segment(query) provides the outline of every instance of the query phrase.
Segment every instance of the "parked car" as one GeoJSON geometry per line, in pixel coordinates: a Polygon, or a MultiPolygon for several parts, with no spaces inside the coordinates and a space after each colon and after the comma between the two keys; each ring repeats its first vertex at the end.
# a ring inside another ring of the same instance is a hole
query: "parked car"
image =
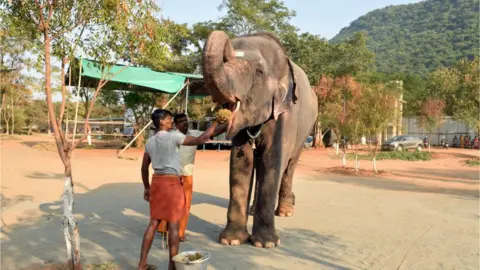
{"type": "Polygon", "coordinates": [[[422,151],[423,145],[423,140],[417,137],[409,135],[400,135],[392,138],[383,143],[381,148],[386,151],[391,150],[401,151],[409,149],[415,149],[418,151],[422,151]]]}

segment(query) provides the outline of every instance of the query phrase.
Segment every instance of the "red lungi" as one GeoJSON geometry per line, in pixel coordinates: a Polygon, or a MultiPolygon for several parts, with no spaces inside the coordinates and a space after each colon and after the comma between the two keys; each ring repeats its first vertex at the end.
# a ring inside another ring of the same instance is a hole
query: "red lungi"
{"type": "Polygon", "coordinates": [[[186,214],[186,202],[185,195],[180,177],[176,175],[156,175],[155,173],[152,177],[152,181],[150,189],[150,216],[152,219],[175,222],[180,220],[186,214]]]}
{"type": "MultiPolygon", "coordinates": [[[[188,224],[189,217],[189,213],[191,205],[193,186],[193,176],[181,176],[183,184],[183,188],[185,193],[186,199],[186,212],[185,216],[180,220],[179,237],[183,237],[185,236],[185,232],[188,224]]],[[[157,230],[158,232],[163,233],[167,232],[167,226],[166,222],[162,221],[159,226],[157,230]]]]}

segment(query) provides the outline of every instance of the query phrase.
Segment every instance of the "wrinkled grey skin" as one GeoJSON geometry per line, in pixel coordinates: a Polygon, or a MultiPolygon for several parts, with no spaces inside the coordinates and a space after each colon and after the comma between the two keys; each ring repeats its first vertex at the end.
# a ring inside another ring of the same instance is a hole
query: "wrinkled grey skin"
{"type": "MultiPolygon", "coordinates": [[[[275,208],[278,194],[292,195],[292,183],[293,173],[306,138],[310,132],[317,117],[317,106],[316,97],[310,86],[305,72],[291,61],[294,77],[289,68],[289,62],[280,43],[276,37],[267,33],[238,37],[231,40],[222,31],[215,31],[210,34],[203,51],[203,72],[205,84],[213,99],[220,104],[241,102],[240,110],[236,113],[227,133],[227,137],[232,138],[232,147],[230,161],[230,199],[227,217],[228,221],[226,227],[219,237],[221,243],[227,245],[239,245],[249,239],[256,247],[275,247],[280,241],[274,224],[275,208]],[[254,222],[251,237],[247,230],[247,225],[250,197],[252,193],[253,171],[258,185],[258,194],[254,211],[254,222]],[[254,136],[263,124],[260,134],[255,140],[257,157],[254,162],[254,154],[251,137],[247,133],[247,129],[254,136]]],[[[282,199],[279,195],[277,214],[293,214],[292,199],[282,199]]]]}

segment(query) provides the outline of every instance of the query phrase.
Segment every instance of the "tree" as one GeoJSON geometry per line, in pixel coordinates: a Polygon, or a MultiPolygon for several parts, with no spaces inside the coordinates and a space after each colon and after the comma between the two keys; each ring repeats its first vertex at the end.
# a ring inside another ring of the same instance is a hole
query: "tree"
{"type": "MultiPolygon", "coordinates": [[[[431,142],[431,136],[434,131],[436,131],[441,124],[443,119],[445,106],[445,101],[435,98],[429,98],[423,103],[422,107],[420,121],[421,126],[426,128],[429,133],[429,141],[431,142]]],[[[430,147],[431,143],[429,145],[429,153],[430,151],[430,147]]]]}
{"type": "Polygon", "coordinates": [[[459,73],[459,84],[456,92],[455,93],[455,100],[453,106],[453,118],[461,121],[467,124],[478,132],[480,132],[480,122],[479,118],[480,112],[480,98],[479,93],[480,85],[479,64],[479,59],[476,58],[471,61],[464,59],[458,62],[455,68],[459,73]]]}
{"type": "Polygon", "coordinates": [[[267,31],[272,32],[280,36],[284,33],[297,29],[290,24],[290,19],[296,16],[296,12],[287,8],[283,2],[278,0],[223,0],[221,5],[218,7],[219,11],[226,10],[227,14],[220,19],[220,23],[234,35],[241,35],[267,31]]]}
{"type": "Polygon", "coordinates": [[[331,74],[336,77],[349,76],[356,76],[362,73],[368,72],[372,70],[375,57],[375,54],[366,46],[367,38],[364,33],[359,32],[354,34],[354,35],[343,42],[332,45],[330,58],[331,60],[329,69],[331,74]]]}
{"type": "MultiPolygon", "coordinates": [[[[340,111],[339,128],[340,134],[351,144],[355,146],[354,152],[355,156],[355,169],[357,172],[359,168],[358,153],[358,146],[360,143],[365,129],[362,117],[362,113],[361,102],[363,97],[362,94],[362,86],[351,77],[346,77],[339,81],[342,86],[344,98],[344,108],[340,111]]],[[[346,164],[346,140],[343,146],[343,153],[342,158],[344,167],[346,164]]]]}
{"type": "Polygon", "coordinates": [[[362,97],[360,102],[361,114],[362,115],[361,120],[364,126],[365,134],[370,138],[368,144],[369,150],[373,157],[373,164],[374,170],[377,174],[376,157],[380,140],[379,135],[395,118],[395,101],[397,98],[397,93],[395,92],[395,88],[390,88],[382,84],[364,84],[362,97]],[[374,142],[375,146],[372,146],[372,138],[375,138],[374,142]]]}
{"type": "Polygon", "coordinates": [[[49,117],[53,130],[58,153],[64,165],[65,181],[63,199],[64,221],[64,233],[68,255],[74,268],[81,268],[80,262],[79,233],[78,225],[72,214],[73,202],[73,189],[71,155],[76,146],[86,138],[89,130],[88,120],[99,92],[104,85],[115,75],[110,72],[110,63],[122,60],[133,63],[142,52],[145,45],[154,39],[154,28],[157,21],[152,15],[158,8],[150,1],[120,0],[98,1],[86,0],[44,1],[10,1],[2,0],[1,4],[5,9],[5,14],[15,28],[29,34],[35,45],[43,51],[42,55],[44,63],[45,91],[49,117]],[[102,78],[98,84],[85,119],[85,133],[79,141],[68,142],[61,128],[66,104],[64,75],[66,65],[73,57],[77,46],[81,46],[83,51],[100,63],[102,70],[102,78]],[[52,99],[52,60],[55,56],[60,58],[62,65],[61,78],[62,100],[59,114],[55,111],[52,99]],[[83,38],[84,28],[89,35],[83,38]],[[70,228],[74,232],[71,238],[70,228]]]}
{"type": "MultiPolygon", "coordinates": [[[[23,84],[27,77],[20,72],[22,68],[27,67],[31,64],[24,55],[24,51],[31,49],[32,45],[30,41],[24,37],[25,33],[13,27],[12,22],[6,15],[6,11],[2,9],[0,12],[1,17],[0,24],[0,94],[1,98],[0,115],[0,123],[5,119],[6,131],[8,134],[10,130],[9,122],[11,121],[12,126],[11,133],[13,134],[15,127],[15,107],[19,100],[16,100],[26,95],[25,91],[30,91],[23,84]],[[7,105],[10,109],[9,111],[5,111],[7,105]]],[[[25,104],[23,99],[22,103],[25,104]]]]}
{"type": "MultiPolygon", "coordinates": [[[[317,123],[315,127],[315,137],[318,142],[317,145],[322,144],[324,133],[321,129],[323,127],[334,132],[337,136],[337,146],[339,143],[339,135],[338,116],[342,109],[342,96],[341,89],[335,84],[335,80],[330,76],[322,76],[317,86],[313,88],[314,92],[316,93],[319,111],[318,114],[317,123]]],[[[338,146],[337,148],[337,155],[338,153],[338,146]]]]}
{"type": "MultiPolygon", "coordinates": [[[[322,85],[319,87],[313,87],[317,94],[319,109],[318,119],[315,125],[315,131],[314,144],[317,146],[322,140],[322,128],[329,126],[325,121],[329,121],[329,110],[335,109],[335,105],[326,105],[329,103],[335,103],[342,104],[345,102],[343,94],[349,92],[348,90],[339,92],[334,90],[336,82],[340,83],[343,80],[348,80],[353,84],[352,77],[366,73],[371,69],[374,57],[373,53],[366,48],[366,37],[362,34],[358,34],[342,43],[330,45],[318,37],[307,34],[303,34],[298,42],[290,42],[293,53],[300,61],[298,64],[307,72],[311,85],[322,85]],[[324,76],[332,76],[329,80],[324,76]]],[[[339,131],[334,129],[337,133],[339,131]]]]}
{"type": "Polygon", "coordinates": [[[377,55],[375,62],[378,71],[390,74],[399,72],[403,72],[425,76],[440,67],[452,67],[460,59],[464,57],[472,58],[479,55],[478,45],[480,41],[479,26],[480,13],[478,12],[479,0],[464,0],[460,1],[448,0],[433,0],[429,1],[417,1],[413,4],[390,6],[372,11],[351,22],[349,26],[341,30],[339,34],[333,38],[332,42],[338,43],[358,32],[368,32],[369,39],[367,45],[377,55]]]}
{"type": "Polygon", "coordinates": [[[462,122],[477,130],[480,128],[478,118],[480,114],[480,98],[477,91],[480,87],[480,76],[478,72],[478,57],[470,61],[466,59],[462,59],[453,68],[441,68],[432,73],[429,78],[428,91],[428,96],[435,96],[445,101],[445,106],[444,110],[445,114],[453,116],[453,118],[462,122]]]}

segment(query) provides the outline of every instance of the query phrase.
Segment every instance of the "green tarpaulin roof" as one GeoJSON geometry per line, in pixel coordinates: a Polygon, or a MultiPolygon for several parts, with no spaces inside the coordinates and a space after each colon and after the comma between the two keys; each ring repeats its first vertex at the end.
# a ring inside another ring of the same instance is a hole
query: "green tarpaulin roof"
{"type": "MultiPolygon", "coordinates": [[[[181,90],[188,79],[190,80],[189,95],[193,97],[196,96],[204,96],[208,94],[203,88],[203,76],[194,74],[188,74],[172,72],[160,72],[144,67],[126,67],[123,65],[114,65],[110,70],[106,78],[112,77],[104,87],[105,89],[120,90],[142,91],[159,92],[174,94],[181,90]]],[[[100,65],[96,62],[82,58],[82,86],[95,88],[101,78],[102,74],[100,65]]],[[[78,85],[78,76],[72,76],[71,85],[78,85]]],[[[78,74],[78,67],[73,67],[73,72],[78,74]]]]}

